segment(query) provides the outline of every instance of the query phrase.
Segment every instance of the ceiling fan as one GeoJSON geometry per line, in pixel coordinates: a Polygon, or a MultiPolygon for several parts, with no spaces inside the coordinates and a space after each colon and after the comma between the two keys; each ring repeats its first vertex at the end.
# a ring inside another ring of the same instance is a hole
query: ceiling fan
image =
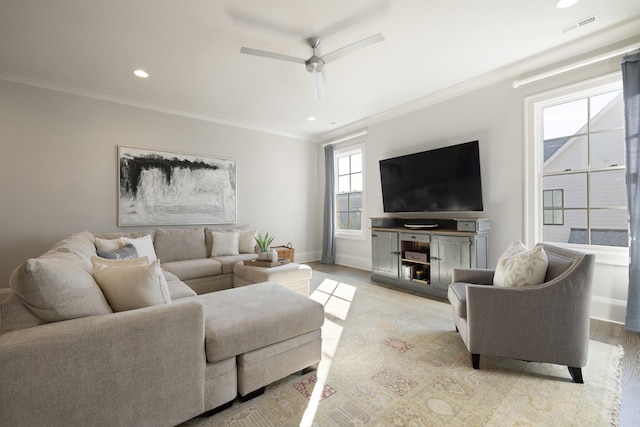
{"type": "Polygon", "coordinates": [[[385,40],[382,34],[378,33],[343,47],[321,56],[317,56],[316,52],[321,40],[319,37],[311,37],[307,38],[307,42],[312,49],[312,56],[307,59],[295,57],[283,54],[244,47],[241,47],[241,53],[296,63],[304,64],[307,71],[313,75],[315,84],[316,94],[317,98],[323,98],[324,92],[322,73],[326,63],[335,61],[355,51],[371,45],[385,40]]]}

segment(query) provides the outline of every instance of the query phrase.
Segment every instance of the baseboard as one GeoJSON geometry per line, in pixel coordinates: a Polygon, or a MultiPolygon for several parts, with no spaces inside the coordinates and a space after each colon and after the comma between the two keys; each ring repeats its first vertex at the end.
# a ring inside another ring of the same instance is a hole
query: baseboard
{"type": "Polygon", "coordinates": [[[11,289],[7,288],[1,288],[0,291],[0,302],[4,301],[12,292],[11,289]]]}
{"type": "Polygon", "coordinates": [[[627,304],[626,301],[597,296],[593,296],[591,304],[591,318],[620,324],[624,324],[626,316],[626,308],[627,304]]]}
{"type": "Polygon", "coordinates": [[[338,254],[336,257],[336,264],[340,265],[354,268],[369,271],[371,271],[372,267],[370,258],[365,258],[346,255],[342,255],[338,254]]]}
{"type": "Polygon", "coordinates": [[[300,252],[296,251],[294,255],[295,255],[295,259],[294,257],[296,263],[305,263],[309,262],[318,261],[321,259],[321,251],[300,252]]]}

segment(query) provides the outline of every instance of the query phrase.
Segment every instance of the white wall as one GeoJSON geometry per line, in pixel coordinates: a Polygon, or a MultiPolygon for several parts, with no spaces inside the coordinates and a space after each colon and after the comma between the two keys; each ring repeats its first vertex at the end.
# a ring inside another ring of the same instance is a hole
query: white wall
{"type": "Polygon", "coordinates": [[[221,125],[8,82],[0,80],[0,237],[0,289],[8,287],[10,272],[26,259],[40,255],[59,239],[69,234],[86,229],[93,232],[117,231],[117,146],[121,145],[173,152],[216,156],[237,159],[237,174],[238,224],[250,223],[262,232],[268,231],[276,236],[276,244],[294,243],[297,260],[319,260],[320,239],[317,188],[317,153],[315,144],[304,141],[221,125]]]}
{"type": "MultiPolygon", "coordinates": [[[[525,242],[524,219],[524,98],[530,95],[619,70],[619,61],[613,60],[517,89],[512,88],[510,80],[457,97],[400,117],[368,126],[368,134],[365,139],[366,154],[365,167],[366,217],[384,216],[382,201],[378,161],[386,158],[479,139],[484,205],[485,209],[480,216],[493,218],[493,230],[490,236],[488,262],[490,267],[494,267],[500,255],[510,242],[517,238],[525,242]]],[[[628,267],[598,263],[596,267],[592,316],[624,323],[624,307],[626,303],[628,267]]],[[[338,240],[336,258],[338,263],[364,269],[371,269],[371,240],[368,232],[366,240],[338,240]]],[[[319,168],[323,167],[320,159],[319,168]]],[[[456,214],[452,217],[465,216],[456,214]]]]}

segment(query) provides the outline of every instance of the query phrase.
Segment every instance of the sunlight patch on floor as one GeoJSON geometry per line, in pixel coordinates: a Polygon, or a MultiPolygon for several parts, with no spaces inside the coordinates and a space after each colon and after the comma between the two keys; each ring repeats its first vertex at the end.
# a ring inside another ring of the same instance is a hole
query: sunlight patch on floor
{"type": "Polygon", "coordinates": [[[310,298],[324,305],[325,307],[325,313],[342,320],[346,320],[351,304],[357,288],[355,286],[329,279],[325,279],[311,295],[310,298]]]}
{"type": "MultiPolygon", "coordinates": [[[[324,324],[322,327],[322,358],[320,362],[316,373],[317,377],[317,381],[315,385],[306,410],[299,426],[311,426],[318,408],[326,383],[343,331],[343,327],[334,321],[325,318],[324,324]]],[[[325,306],[325,313],[338,319],[346,320],[352,302],[356,292],[357,287],[326,278],[309,297],[325,306]]]]}

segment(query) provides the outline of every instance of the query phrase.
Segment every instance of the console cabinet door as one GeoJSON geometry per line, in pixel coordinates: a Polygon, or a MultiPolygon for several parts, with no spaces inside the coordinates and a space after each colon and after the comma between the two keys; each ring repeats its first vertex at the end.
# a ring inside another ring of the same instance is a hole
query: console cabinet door
{"type": "Polygon", "coordinates": [[[373,273],[398,278],[399,268],[398,234],[394,232],[377,231],[372,231],[372,269],[373,273]]]}
{"type": "Polygon", "coordinates": [[[431,246],[431,285],[441,289],[446,290],[452,281],[452,274],[453,268],[471,268],[471,238],[467,236],[455,236],[433,235],[431,246]]]}

